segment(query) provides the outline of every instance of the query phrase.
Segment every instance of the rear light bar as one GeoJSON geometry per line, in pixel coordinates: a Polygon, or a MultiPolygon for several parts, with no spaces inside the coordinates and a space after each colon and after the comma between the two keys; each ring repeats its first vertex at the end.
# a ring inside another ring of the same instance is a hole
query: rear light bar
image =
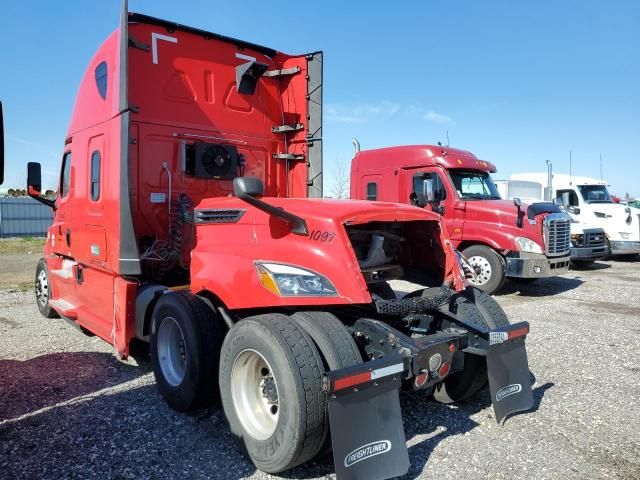
{"type": "Polygon", "coordinates": [[[529,333],[529,326],[528,322],[521,322],[510,326],[503,330],[495,330],[489,332],[489,344],[491,345],[500,344],[510,340],[525,336],[529,333]]]}
{"type": "Polygon", "coordinates": [[[326,375],[327,382],[324,386],[324,389],[330,392],[336,392],[368,383],[373,381],[380,382],[384,382],[394,375],[403,373],[405,369],[404,362],[400,357],[395,358],[381,359],[368,362],[355,366],[329,372],[326,375]]]}

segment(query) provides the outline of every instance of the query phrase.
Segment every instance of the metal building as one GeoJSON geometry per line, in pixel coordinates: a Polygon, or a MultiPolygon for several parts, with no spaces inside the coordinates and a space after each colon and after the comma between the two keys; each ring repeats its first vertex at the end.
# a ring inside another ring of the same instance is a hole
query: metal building
{"type": "Polygon", "coordinates": [[[53,216],[51,208],[44,205],[31,198],[27,197],[14,198],[10,197],[0,197],[0,238],[13,237],[38,236],[46,236],[47,228],[51,225],[53,216]]]}

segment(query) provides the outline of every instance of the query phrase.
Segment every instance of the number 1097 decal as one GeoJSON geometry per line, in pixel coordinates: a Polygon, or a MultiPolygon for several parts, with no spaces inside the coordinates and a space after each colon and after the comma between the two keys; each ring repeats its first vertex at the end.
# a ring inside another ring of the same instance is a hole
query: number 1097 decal
{"type": "Polygon", "coordinates": [[[329,231],[312,230],[309,234],[310,240],[315,241],[331,243],[335,237],[337,233],[327,232],[329,231]]]}

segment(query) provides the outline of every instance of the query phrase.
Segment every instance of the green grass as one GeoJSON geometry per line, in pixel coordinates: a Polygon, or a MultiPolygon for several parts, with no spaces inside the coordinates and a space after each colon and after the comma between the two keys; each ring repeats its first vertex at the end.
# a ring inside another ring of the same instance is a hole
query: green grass
{"type": "Polygon", "coordinates": [[[22,254],[40,252],[42,251],[46,238],[44,237],[26,237],[22,238],[12,238],[0,239],[0,255],[5,254],[22,254]]]}

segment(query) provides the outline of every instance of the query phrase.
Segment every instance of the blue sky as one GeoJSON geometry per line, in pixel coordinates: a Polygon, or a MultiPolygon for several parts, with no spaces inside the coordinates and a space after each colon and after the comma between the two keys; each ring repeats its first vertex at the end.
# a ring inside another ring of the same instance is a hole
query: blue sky
{"type": "MultiPolygon", "coordinates": [[[[262,44],[293,54],[322,49],[325,53],[324,130],[325,189],[329,194],[337,162],[349,164],[352,154],[351,137],[357,137],[364,148],[445,141],[448,129],[452,146],[466,149],[498,165],[497,179],[522,171],[544,171],[546,159],[553,160],[556,172],[568,172],[569,149],[573,151],[573,174],[599,177],[599,154],[603,156],[604,174],[614,193],[640,195],[640,2],[632,0],[592,1],[588,0],[484,1],[431,0],[414,2],[291,2],[246,0],[242,2],[131,0],[129,9],[262,44]]],[[[23,185],[27,161],[42,161],[45,179],[54,180],[77,87],[86,66],[98,46],[118,24],[119,0],[57,2],[24,0],[3,2],[0,35],[0,98],[4,105],[8,165],[5,186],[23,185]]]]}

